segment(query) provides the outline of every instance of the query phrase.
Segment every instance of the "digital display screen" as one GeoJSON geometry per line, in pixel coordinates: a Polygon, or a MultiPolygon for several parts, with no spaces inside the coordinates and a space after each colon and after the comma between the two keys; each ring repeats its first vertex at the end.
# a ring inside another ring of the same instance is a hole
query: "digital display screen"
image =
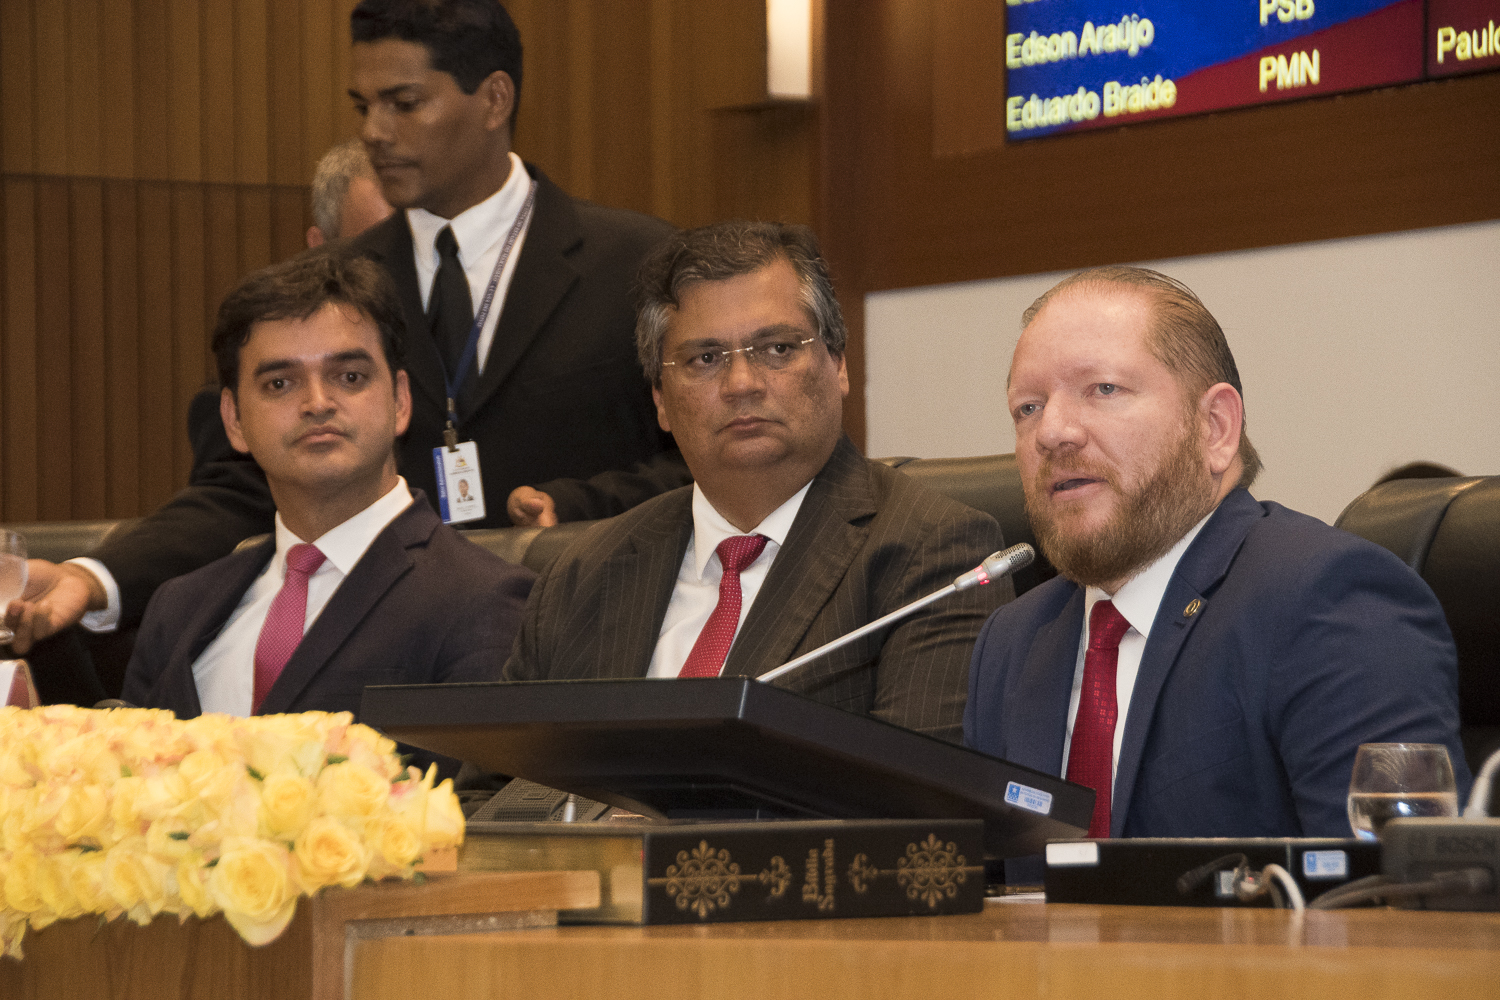
{"type": "Polygon", "coordinates": [[[1012,141],[1081,130],[1404,83],[1423,79],[1500,68],[1499,0],[1135,0],[1128,7],[1102,0],[1008,0],[1004,58],[1007,80],[1006,135],[1012,141]]]}

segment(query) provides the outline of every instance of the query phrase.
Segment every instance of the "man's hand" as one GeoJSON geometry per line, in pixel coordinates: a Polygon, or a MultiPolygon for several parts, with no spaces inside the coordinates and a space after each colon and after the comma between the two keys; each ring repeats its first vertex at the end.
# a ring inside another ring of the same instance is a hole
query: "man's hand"
{"type": "Polygon", "coordinates": [[[558,524],[554,501],[549,495],[528,486],[521,486],[513,490],[508,499],[507,512],[513,523],[518,526],[531,526],[550,527],[558,524]]]}
{"type": "Polygon", "coordinates": [[[21,599],[12,601],[6,609],[6,624],[16,634],[10,646],[17,655],[28,653],[33,644],[79,622],[87,611],[106,609],[108,598],[103,586],[93,574],[75,564],[58,564],[39,559],[30,559],[28,563],[28,582],[21,599]]]}

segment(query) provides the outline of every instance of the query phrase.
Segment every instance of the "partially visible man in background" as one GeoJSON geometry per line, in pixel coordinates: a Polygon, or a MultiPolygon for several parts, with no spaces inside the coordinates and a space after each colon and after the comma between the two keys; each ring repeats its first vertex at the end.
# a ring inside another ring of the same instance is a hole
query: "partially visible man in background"
{"type": "Polygon", "coordinates": [[[389,217],[394,211],[383,195],[373,168],[361,142],[355,138],[330,149],[319,162],[312,181],[311,200],[315,224],[307,230],[306,243],[309,248],[315,248],[333,239],[356,236],[389,217]]]}

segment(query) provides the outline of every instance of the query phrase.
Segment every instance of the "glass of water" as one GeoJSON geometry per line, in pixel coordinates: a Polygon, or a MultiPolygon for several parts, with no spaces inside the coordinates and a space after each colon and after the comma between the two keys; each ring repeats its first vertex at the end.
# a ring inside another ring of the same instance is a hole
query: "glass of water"
{"type": "Polygon", "coordinates": [[[1386,822],[1394,818],[1458,816],[1458,806],[1455,779],[1447,748],[1441,744],[1397,743],[1371,743],[1358,748],[1351,778],[1348,806],[1349,821],[1356,838],[1375,841],[1386,822]]]}
{"type": "Polygon", "coordinates": [[[21,597],[24,592],[27,579],[27,555],[24,537],[20,534],[0,528],[0,644],[9,643],[14,637],[13,632],[5,625],[5,610],[10,602],[21,597]]]}

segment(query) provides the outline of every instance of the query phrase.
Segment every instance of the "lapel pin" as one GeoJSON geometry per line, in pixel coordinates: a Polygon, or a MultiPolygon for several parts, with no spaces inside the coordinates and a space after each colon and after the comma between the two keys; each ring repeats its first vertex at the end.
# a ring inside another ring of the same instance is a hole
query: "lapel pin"
{"type": "Polygon", "coordinates": [[[1201,599],[1195,598],[1188,603],[1183,612],[1184,617],[1189,618],[1193,617],[1201,610],[1203,603],[1201,599]]]}

